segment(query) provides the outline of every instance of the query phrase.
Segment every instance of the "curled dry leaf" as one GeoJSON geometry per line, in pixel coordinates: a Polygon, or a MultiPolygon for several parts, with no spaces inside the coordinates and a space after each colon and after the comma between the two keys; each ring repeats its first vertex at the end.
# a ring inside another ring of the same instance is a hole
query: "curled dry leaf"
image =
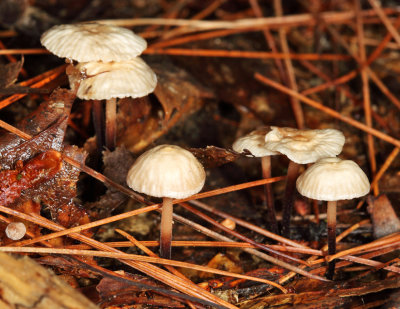
{"type": "Polygon", "coordinates": [[[213,146],[208,146],[205,148],[190,148],[189,151],[191,151],[198,160],[202,163],[205,168],[211,168],[216,167],[235,161],[237,158],[243,156],[234,151],[221,148],[213,146]]]}
{"type": "Polygon", "coordinates": [[[161,62],[153,62],[148,63],[156,73],[158,78],[158,83],[154,93],[162,107],[162,111],[156,103],[150,101],[149,97],[137,99],[120,99],[119,104],[118,125],[118,140],[120,145],[124,145],[129,150],[133,152],[139,152],[165,133],[180,120],[191,114],[202,106],[204,98],[213,96],[193,78],[189,73],[165,61],[161,62]]]}

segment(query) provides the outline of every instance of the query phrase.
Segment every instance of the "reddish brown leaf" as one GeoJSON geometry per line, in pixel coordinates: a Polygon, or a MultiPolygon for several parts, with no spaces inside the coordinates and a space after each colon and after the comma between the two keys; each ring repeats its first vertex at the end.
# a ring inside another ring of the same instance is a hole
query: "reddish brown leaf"
{"type": "Polygon", "coordinates": [[[22,191],[36,186],[52,178],[60,171],[62,164],[62,158],[60,153],[54,150],[49,150],[37,156],[23,165],[22,161],[18,161],[16,170],[5,170],[0,172],[0,203],[6,206],[11,204],[20,196],[22,191]]]}

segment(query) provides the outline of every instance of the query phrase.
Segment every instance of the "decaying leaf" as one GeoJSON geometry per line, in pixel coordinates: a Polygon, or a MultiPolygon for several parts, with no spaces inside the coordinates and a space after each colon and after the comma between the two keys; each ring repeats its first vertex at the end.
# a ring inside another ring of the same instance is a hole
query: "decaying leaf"
{"type": "Polygon", "coordinates": [[[400,231],[400,221],[395,212],[389,200],[386,195],[382,195],[377,198],[371,197],[373,196],[368,197],[368,210],[370,214],[373,225],[373,234],[375,238],[380,238],[396,232],[400,231]]]}
{"type": "Polygon", "coordinates": [[[60,153],[54,150],[50,150],[42,153],[26,163],[25,166],[20,160],[16,164],[16,169],[12,170],[4,170],[0,172],[0,204],[3,205],[8,206],[21,196],[22,191],[36,186],[52,178],[60,171],[62,164],[62,158],[60,153]]]}
{"type": "Polygon", "coordinates": [[[132,152],[139,152],[165,133],[180,120],[197,110],[202,106],[204,98],[208,98],[212,95],[185,71],[176,67],[172,64],[165,61],[161,63],[152,61],[150,65],[157,75],[158,79],[158,83],[154,93],[162,107],[162,108],[148,97],[133,100],[128,98],[119,101],[118,128],[118,142],[132,152]]]}
{"type": "Polygon", "coordinates": [[[217,167],[234,161],[242,155],[234,151],[221,148],[213,146],[208,146],[205,148],[191,148],[189,149],[203,165],[206,168],[210,168],[217,167]]]}
{"type": "Polygon", "coordinates": [[[67,119],[70,113],[71,106],[75,96],[72,92],[64,89],[59,89],[54,91],[49,100],[42,103],[33,113],[16,125],[19,129],[34,137],[27,141],[9,132],[5,132],[0,135],[0,165],[2,169],[10,169],[14,168],[13,164],[18,160],[26,161],[41,152],[50,149],[61,150],[63,146],[63,141],[67,124],[67,119]]]}
{"type": "Polygon", "coordinates": [[[24,140],[10,133],[6,133],[0,136],[0,164],[3,169],[0,173],[1,189],[0,199],[3,205],[25,205],[31,201],[39,201],[47,206],[54,220],[64,226],[69,227],[78,223],[83,224],[90,222],[87,212],[81,207],[75,204],[74,200],[76,196],[76,185],[80,173],[78,169],[62,161],[62,153],[83,164],[86,158],[86,152],[74,146],[64,146],[63,143],[67,122],[75,95],[70,90],[58,89],[52,95],[48,101],[43,102],[37,110],[17,125],[20,129],[33,136],[30,140],[24,140]]]}
{"type": "Polygon", "coordinates": [[[164,115],[164,121],[167,122],[169,121],[174,112],[180,113],[184,106],[187,103],[190,96],[201,97],[212,97],[212,94],[202,86],[189,74],[185,71],[177,67],[170,63],[164,61],[162,62],[149,62],[158,76],[158,84],[155,90],[155,94],[163,107],[164,115]]]}

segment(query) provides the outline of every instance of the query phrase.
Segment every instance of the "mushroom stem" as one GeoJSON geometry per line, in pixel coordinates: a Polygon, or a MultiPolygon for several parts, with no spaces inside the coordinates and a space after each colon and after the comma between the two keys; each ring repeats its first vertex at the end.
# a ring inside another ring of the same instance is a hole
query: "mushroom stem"
{"type": "Polygon", "coordinates": [[[288,238],[290,233],[290,221],[291,213],[293,208],[294,200],[294,195],[296,180],[298,176],[300,164],[290,161],[288,168],[286,183],[285,193],[283,206],[282,223],[282,236],[288,238]]]}
{"type": "MultiPolygon", "coordinates": [[[[333,256],[336,252],[336,213],[337,201],[328,201],[327,206],[327,214],[328,236],[328,254],[333,256]]],[[[328,263],[328,270],[326,274],[327,279],[332,280],[334,274],[335,268],[335,260],[333,260],[328,263]]]]}
{"type": "MultiPolygon", "coordinates": [[[[278,234],[278,223],[277,223],[275,210],[274,201],[271,184],[267,184],[264,186],[265,198],[264,202],[266,205],[267,211],[269,224],[271,225],[271,231],[276,234],[278,234]]],[[[262,171],[262,175],[264,179],[270,178],[271,176],[271,156],[265,156],[261,158],[262,171]]]]}
{"type": "Polygon", "coordinates": [[[104,144],[103,137],[103,130],[102,132],[104,119],[103,114],[103,109],[102,102],[99,100],[93,100],[93,106],[92,110],[93,118],[93,123],[96,136],[96,142],[98,151],[100,154],[104,144]]]}
{"type": "Polygon", "coordinates": [[[173,217],[172,219],[173,213],[173,207],[172,198],[164,197],[163,200],[161,223],[160,247],[160,255],[162,258],[171,259],[171,249],[172,231],[173,217]]]}
{"type": "Polygon", "coordinates": [[[117,103],[116,98],[112,98],[107,100],[106,101],[106,131],[105,135],[106,147],[110,150],[114,150],[116,145],[116,119],[117,103]]]}

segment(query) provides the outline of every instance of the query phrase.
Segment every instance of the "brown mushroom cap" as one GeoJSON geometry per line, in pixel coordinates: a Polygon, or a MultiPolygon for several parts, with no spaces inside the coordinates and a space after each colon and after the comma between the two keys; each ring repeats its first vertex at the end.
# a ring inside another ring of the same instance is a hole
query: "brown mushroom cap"
{"type": "Polygon", "coordinates": [[[55,26],[43,33],[41,37],[41,44],[45,47],[52,53],[63,58],[68,58],[79,62],[100,61],[106,62],[117,61],[125,61],[133,58],[139,55],[146,49],[147,45],[145,40],[128,29],[120,27],[95,23],[81,23],[79,24],[68,24],[55,26]]]}
{"type": "MultiPolygon", "coordinates": [[[[80,81],[77,92],[77,96],[82,99],[89,100],[101,100],[113,98],[135,97],[142,97],[150,93],[155,89],[157,82],[157,78],[155,74],[152,70],[140,57],[136,57],[127,61],[119,62],[89,62],[76,64],[75,68],[81,72],[83,77],[80,81]]],[[[71,89],[75,84],[77,76],[73,75],[69,75],[71,89]]]]}
{"type": "Polygon", "coordinates": [[[237,152],[241,153],[247,149],[250,153],[256,157],[261,157],[275,155],[280,154],[267,148],[268,145],[265,142],[265,136],[268,130],[264,129],[259,129],[261,130],[256,130],[238,139],[233,143],[232,148],[237,152]]]}
{"type": "Polygon", "coordinates": [[[333,201],[357,198],[368,194],[370,190],[370,184],[368,178],[359,166],[354,161],[348,160],[342,160],[336,157],[325,158],[318,161],[310,167],[298,177],[296,184],[297,189],[301,195],[317,200],[333,201]]]}
{"type": "Polygon", "coordinates": [[[151,196],[157,197],[186,198],[200,191],[204,184],[206,175],[203,167],[200,162],[196,159],[192,153],[180,147],[173,145],[161,145],[153,148],[142,154],[135,162],[129,170],[126,181],[129,187],[138,192],[144,193],[151,196]]]}
{"type": "Polygon", "coordinates": [[[276,151],[285,155],[291,160],[299,164],[305,164],[312,163],[324,157],[332,157],[338,155],[342,150],[345,141],[345,137],[341,131],[334,129],[310,130],[306,129],[302,130],[284,127],[281,128],[272,126],[270,132],[266,134],[265,141],[269,149],[276,151]]]}

